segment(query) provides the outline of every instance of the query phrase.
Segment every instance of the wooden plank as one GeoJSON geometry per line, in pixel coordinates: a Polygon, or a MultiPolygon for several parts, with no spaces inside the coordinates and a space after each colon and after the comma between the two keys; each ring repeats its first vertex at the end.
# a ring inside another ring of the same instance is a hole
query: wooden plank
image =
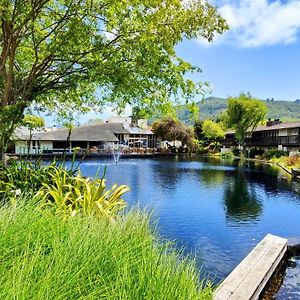
{"type": "Polygon", "coordinates": [[[219,300],[225,300],[229,298],[251,270],[256,266],[256,260],[252,258],[255,256],[258,260],[261,256],[263,256],[266,249],[270,243],[271,239],[266,237],[251,251],[251,252],[232,272],[221,284],[217,290],[216,290],[214,299],[219,300]]]}
{"type": "Polygon", "coordinates": [[[269,280],[285,253],[287,248],[287,242],[283,239],[285,242],[278,240],[270,247],[268,247],[263,256],[258,259],[255,268],[251,270],[248,274],[246,279],[239,285],[235,291],[236,296],[232,295],[229,299],[231,300],[240,299],[254,299],[258,298],[264,287],[269,280]]]}
{"type": "Polygon", "coordinates": [[[281,260],[287,249],[287,240],[270,234],[268,234],[247,256],[220,285],[214,294],[214,300],[235,300],[239,299],[243,300],[252,299],[257,299],[262,290],[281,260]]]}

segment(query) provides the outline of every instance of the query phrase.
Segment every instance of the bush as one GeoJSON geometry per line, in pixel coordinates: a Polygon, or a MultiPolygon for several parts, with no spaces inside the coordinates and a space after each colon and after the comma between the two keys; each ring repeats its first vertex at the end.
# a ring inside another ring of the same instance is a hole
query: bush
{"type": "Polygon", "coordinates": [[[289,156],[291,157],[287,157],[284,159],[284,163],[288,166],[293,167],[291,166],[296,166],[300,165],[300,157],[298,156],[289,156]]]}
{"type": "Polygon", "coordinates": [[[113,225],[90,216],[72,218],[62,222],[60,216],[53,214],[47,209],[41,209],[27,199],[20,202],[15,208],[7,206],[0,208],[0,218],[1,238],[0,249],[1,257],[0,280],[0,299],[112,299],[212,299],[212,289],[208,286],[204,286],[199,280],[199,275],[193,262],[187,259],[182,259],[179,253],[168,244],[161,241],[149,225],[149,219],[147,215],[135,211],[121,217],[113,225]]]}
{"type": "Polygon", "coordinates": [[[233,153],[231,152],[224,152],[220,154],[221,158],[224,159],[233,159],[234,157],[233,153]]]}
{"type": "Polygon", "coordinates": [[[5,199],[15,202],[19,197],[21,193],[25,194],[29,192],[35,195],[34,197],[42,201],[42,205],[52,207],[55,212],[63,216],[64,218],[78,214],[92,214],[107,220],[113,221],[117,213],[126,206],[122,198],[123,194],[130,189],[124,185],[119,186],[115,185],[110,189],[106,190],[105,179],[96,179],[92,180],[81,176],[77,168],[72,163],[71,168],[67,169],[64,163],[59,164],[55,162],[43,167],[40,162],[32,163],[25,161],[19,162],[15,162],[10,166],[3,169],[0,173],[1,178],[0,183],[0,196],[5,199]]]}
{"type": "Polygon", "coordinates": [[[249,153],[249,157],[252,158],[262,157],[264,153],[264,151],[262,150],[257,149],[253,148],[251,148],[249,153]]]}
{"type": "Polygon", "coordinates": [[[275,150],[269,150],[265,152],[264,157],[266,159],[278,158],[283,156],[287,156],[290,154],[286,151],[282,151],[274,149],[275,150]]]}
{"type": "Polygon", "coordinates": [[[114,185],[110,190],[106,190],[105,181],[104,179],[97,179],[83,178],[80,174],[80,172],[75,176],[69,174],[69,171],[51,166],[49,168],[51,180],[49,184],[44,183],[42,188],[38,192],[35,197],[42,200],[41,201],[47,205],[54,208],[56,212],[64,215],[64,217],[70,216],[74,216],[79,213],[93,215],[112,221],[118,212],[126,206],[124,200],[120,197],[130,189],[125,185],[118,186],[114,185]]]}
{"type": "MultiPolygon", "coordinates": [[[[43,185],[51,182],[52,178],[52,174],[57,170],[65,170],[65,162],[60,162],[54,161],[49,165],[42,165],[42,161],[38,160],[34,162],[23,160],[18,161],[12,160],[9,166],[5,167],[0,167],[0,196],[9,198],[14,196],[15,191],[20,191],[24,193],[29,192],[37,192],[43,185]]],[[[73,164],[71,166],[67,171],[68,175],[71,176],[75,175],[79,169],[73,164]]]]}
{"type": "Polygon", "coordinates": [[[241,150],[240,150],[236,148],[237,149],[233,149],[232,151],[233,155],[237,157],[240,156],[241,152],[241,150]]]}

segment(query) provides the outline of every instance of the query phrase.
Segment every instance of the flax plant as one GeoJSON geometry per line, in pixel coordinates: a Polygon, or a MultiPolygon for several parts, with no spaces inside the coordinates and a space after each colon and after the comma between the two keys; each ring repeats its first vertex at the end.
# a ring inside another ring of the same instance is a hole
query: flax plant
{"type": "Polygon", "coordinates": [[[51,180],[51,184],[44,183],[42,187],[37,194],[36,197],[41,199],[43,203],[47,206],[53,207],[57,213],[63,214],[65,218],[69,216],[74,216],[79,213],[86,214],[91,214],[98,217],[102,217],[108,220],[113,221],[116,214],[126,206],[125,202],[121,197],[130,189],[125,185],[113,185],[110,189],[106,189],[105,179],[95,179],[85,178],[81,176],[80,172],[75,176],[71,176],[67,170],[61,169],[54,169],[54,171],[50,172],[51,180]]]}

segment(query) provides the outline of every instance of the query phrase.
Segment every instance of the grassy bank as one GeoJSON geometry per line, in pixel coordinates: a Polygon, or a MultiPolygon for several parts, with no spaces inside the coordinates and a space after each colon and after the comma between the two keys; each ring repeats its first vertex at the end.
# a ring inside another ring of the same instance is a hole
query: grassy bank
{"type": "Polygon", "coordinates": [[[19,204],[15,207],[9,205],[0,208],[0,299],[211,299],[212,291],[209,287],[202,289],[198,274],[192,261],[181,259],[179,254],[165,243],[158,239],[156,232],[151,229],[147,215],[136,212],[131,212],[119,218],[113,224],[92,216],[79,216],[62,221],[60,214],[54,214],[48,209],[42,209],[31,201],[19,199],[19,204]]]}

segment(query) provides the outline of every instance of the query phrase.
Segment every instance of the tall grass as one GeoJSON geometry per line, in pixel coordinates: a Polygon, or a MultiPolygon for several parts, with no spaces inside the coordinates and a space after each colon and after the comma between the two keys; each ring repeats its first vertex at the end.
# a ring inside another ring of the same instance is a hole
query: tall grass
{"type": "Polygon", "coordinates": [[[63,221],[59,215],[52,214],[49,209],[42,209],[31,201],[22,199],[16,207],[6,205],[0,209],[0,299],[149,299],[211,299],[212,292],[210,287],[202,287],[199,277],[193,262],[189,260],[183,260],[178,253],[165,243],[160,240],[149,224],[148,216],[139,212],[131,212],[122,216],[113,224],[101,220],[92,216],[77,216],[63,221]]]}

